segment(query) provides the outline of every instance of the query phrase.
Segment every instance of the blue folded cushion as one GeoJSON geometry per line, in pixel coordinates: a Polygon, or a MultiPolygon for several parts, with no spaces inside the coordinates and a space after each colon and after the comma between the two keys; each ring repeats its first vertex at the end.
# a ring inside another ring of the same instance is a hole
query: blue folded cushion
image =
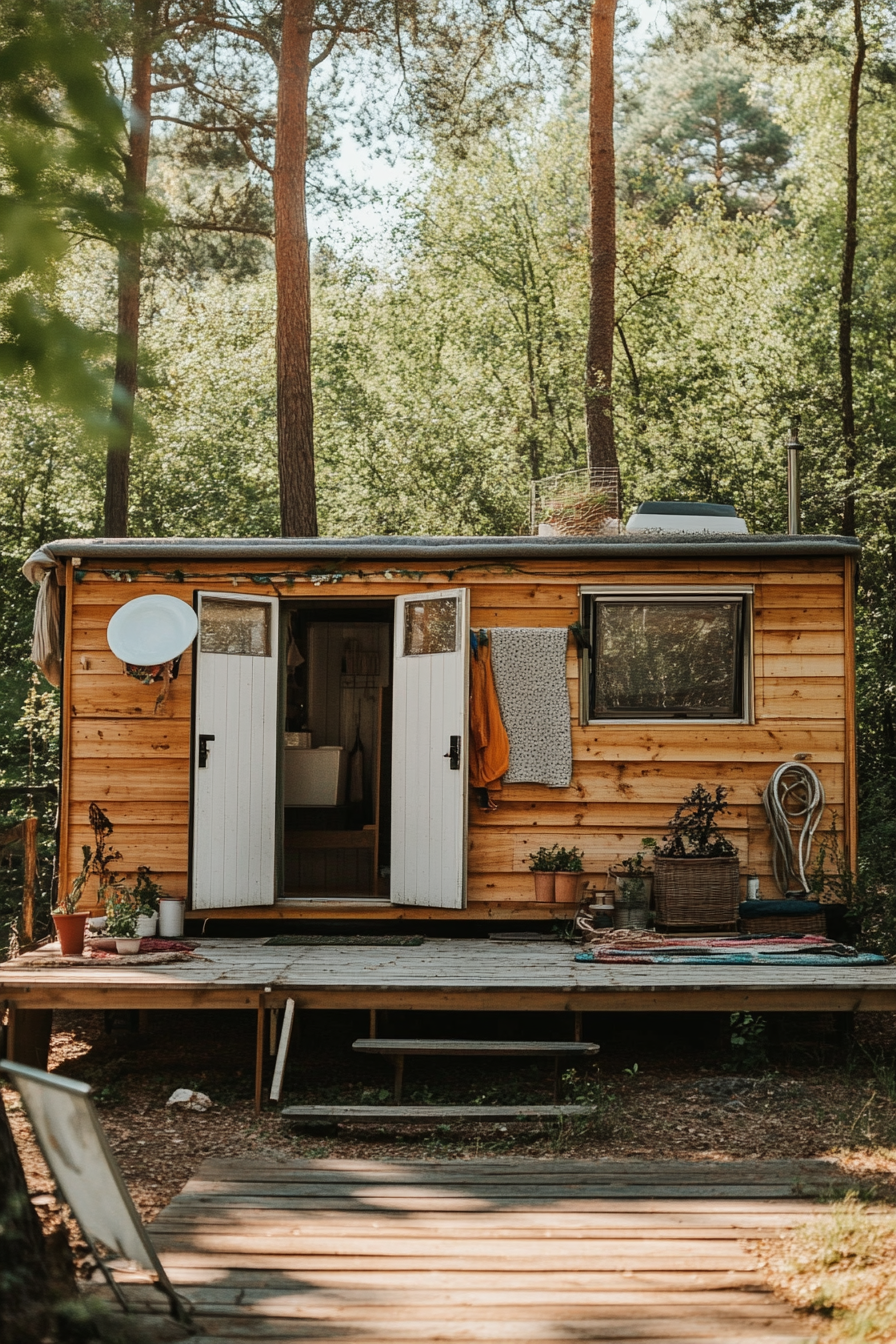
{"type": "Polygon", "coordinates": [[[763,900],[742,902],[739,907],[740,917],[748,920],[753,917],[766,917],[770,915],[805,916],[815,915],[821,912],[822,908],[820,902],[797,899],[782,899],[780,900],[763,900]]]}

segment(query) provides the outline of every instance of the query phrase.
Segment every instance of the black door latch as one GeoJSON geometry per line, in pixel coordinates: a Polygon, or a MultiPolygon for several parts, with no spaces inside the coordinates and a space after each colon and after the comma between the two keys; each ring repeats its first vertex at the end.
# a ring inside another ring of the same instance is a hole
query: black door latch
{"type": "Polygon", "coordinates": [[[207,768],[208,756],[209,752],[208,743],[215,740],[215,735],[211,734],[200,734],[198,739],[199,743],[198,752],[198,768],[207,768]]]}
{"type": "Polygon", "coordinates": [[[451,735],[449,739],[450,745],[449,752],[444,754],[445,758],[449,759],[451,770],[460,770],[461,739],[460,735],[451,735]]]}

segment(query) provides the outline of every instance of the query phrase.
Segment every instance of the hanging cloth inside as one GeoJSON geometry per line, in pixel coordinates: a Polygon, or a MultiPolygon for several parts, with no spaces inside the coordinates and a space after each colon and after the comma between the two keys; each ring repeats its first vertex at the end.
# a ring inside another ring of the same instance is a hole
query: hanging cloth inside
{"type": "Polygon", "coordinates": [[[509,765],[509,742],[502,718],[492,670],[490,644],[487,630],[471,633],[470,694],[470,781],[473,788],[480,791],[480,806],[485,810],[496,810],[502,786],[501,780],[509,765]]]}
{"type": "Polygon", "coordinates": [[[364,803],[364,751],[360,733],[360,710],[359,710],[356,727],[356,735],[354,744],[350,752],[348,764],[348,803],[364,803]]]}
{"type": "Polygon", "coordinates": [[[492,661],[500,711],[510,740],[510,759],[504,783],[536,783],[558,788],[569,787],[572,776],[571,706],[566,676],[568,629],[564,628],[496,628],[491,631],[492,661]]]}

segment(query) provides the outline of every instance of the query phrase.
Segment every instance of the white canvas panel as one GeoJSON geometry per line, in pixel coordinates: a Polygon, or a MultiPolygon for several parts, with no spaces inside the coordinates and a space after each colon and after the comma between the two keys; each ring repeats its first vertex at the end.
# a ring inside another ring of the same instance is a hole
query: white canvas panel
{"type": "Polygon", "coordinates": [[[117,1258],[131,1261],[157,1276],[162,1272],[89,1098],[91,1087],[75,1080],[64,1079],[4,1060],[1,1067],[12,1075],[21,1095],[29,1118],[60,1193],[85,1233],[95,1242],[100,1242],[117,1258]]]}

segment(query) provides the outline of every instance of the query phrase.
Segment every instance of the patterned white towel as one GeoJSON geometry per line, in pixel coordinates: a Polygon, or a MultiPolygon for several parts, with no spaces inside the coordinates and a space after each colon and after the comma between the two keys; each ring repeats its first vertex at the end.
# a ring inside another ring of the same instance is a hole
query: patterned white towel
{"type": "Polygon", "coordinates": [[[490,631],[493,670],[502,716],[510,741],[510,764],[504,783],[539,783],[554,787],[569,787],[572,775],[571,713],[566,677],[567,627],[542,629],[520,628],[494,628],[490,631]]]}

